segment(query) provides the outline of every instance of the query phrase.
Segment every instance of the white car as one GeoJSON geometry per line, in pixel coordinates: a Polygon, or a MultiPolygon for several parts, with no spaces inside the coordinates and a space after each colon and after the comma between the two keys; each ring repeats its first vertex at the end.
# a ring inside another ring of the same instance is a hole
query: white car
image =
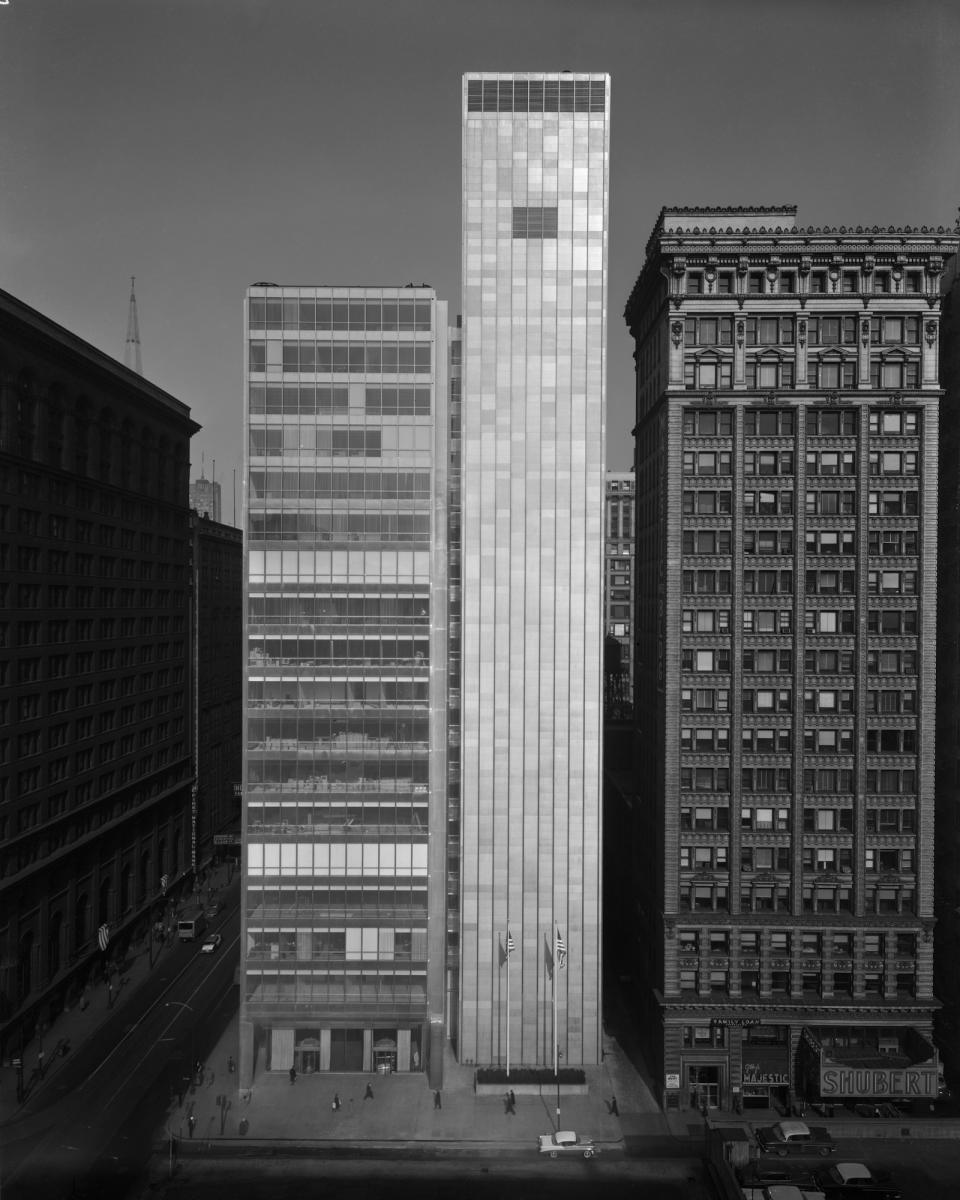
{"type": "Polygon", "coordinates": [[[221,943],[222,939],[221,935],[215,933],[207,937],[202,943],[200,951],[203,954],[212,954],[217,950],[221,943]]]}
{"type": "Polygon", "coordinates": [[[538,1140],[538,1153],[547,1154],[554,1159],[560,1154],[570,1154],[581,1155],[588,1160],[600,1152],[591,1138],[580,1137],[573,1131],[567,1130],[549,1134],[541,1135],[538,1140]]]}

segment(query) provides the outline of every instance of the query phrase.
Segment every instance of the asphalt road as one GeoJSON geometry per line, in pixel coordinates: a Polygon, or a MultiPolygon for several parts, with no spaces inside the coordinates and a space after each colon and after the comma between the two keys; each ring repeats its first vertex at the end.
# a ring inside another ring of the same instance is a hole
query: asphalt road
{"type": "Polygon", "coordinates": [[[626,1160],[544,1160],[531,1153],[529,1160],[505,1162],[494,1157],[474,1157],[451,1162],[387,1160],[317,1161],[306,1160],[187,1162],[176,1168],[173,1179],[159,1180],[140,1196],[160,1200],[304,1200],[305,1196],[323,1196],[325,1200],[395,1200],[416,1196],[421,1200],[535,1200],[542,1197],[577,1198],[598,1196],[604,1200],[708,1200],[713,1195],[700,1160],[651,1159],[641,1162],[626,1160]]]}
{"type": "Polygon", "coordinates": [[[152,975],[94,1035],[58,1064],[56,1074],[46,1082],[29,1115],[7,1129],[3,1166],[3,1200],[57,1200],[74,1192],[105,1200],[125,1196],[149,1157],[152,1135],[163,1116],[172,1088],[219,1038],[237,1004],[233,980],[239,931],[239,908],[235,901],[213,925],[225,940],[215,956],[200,955],[198,944],[177,945],[163,953],[152,975]]]}

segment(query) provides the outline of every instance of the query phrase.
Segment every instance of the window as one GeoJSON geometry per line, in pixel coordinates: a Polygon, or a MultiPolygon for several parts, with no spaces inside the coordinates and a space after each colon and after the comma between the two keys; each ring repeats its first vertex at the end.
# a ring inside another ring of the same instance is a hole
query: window
{"type": "Polygon", "coordinates": [[[806,553],[814,555],[849,555],[855,553],[854,534],[852,530],[820,530],[807,530],[805,537],[806,553]]]}
{"type": "Polygon", "coordinates": [[[793,515],[793,491],[753,491],[747,490],[744,494],[744,512],[749,515],[793,515]]]}
{"type": "Polygon", "coordinates": [[[872,594],[899,594],[912,595],[917,593],[917,571],[871,570],[868,573],[868,592],[872,594]]]}
{"type": "Polygon", "coordinates": [[[731,550],[731,532],[727,530],[714,530],[685,530],[682,535],[682,553],[687,554],[709,555],[720,554],[728,555],[731,550]]]}
{"type": "Polygon", "coordinates": [[[687,317],[685,321],[684,339],[686,346],[732,346],[733,317],[687,317]]]}
{"type": "Polygon", "coordinates": [[[855,591],[855,571],[821,570],[807,570],[805,577],[805,588],[807,593],[825,595],[853,595],[855,591]]]}
{"type": "Polygon", "coordinates": [[[820,476],[856,475],[856,457],[854,451],[830,451],[812,451],[806,453],[806,466],[808,474],[820,476]]]}
{"type": "Polygon", "coordinates": [[[884,409],[880,410],[872,410],[869,415],[869,431],[871,435],[917,435],[920,431],[920,413],[914,410],[903,410],[884,409]]]}
{"type": "Polygon", "coordinates": [[[793,572],[788,570],[781,571],[771,570],[759,570],[755,571],[743,571],[743,584],[744,592],[748,594],[768,595],[781,594],[787,595],[793,593],[793,572]]]}
{"type": "Polygon", "coordinates": [[[808,341],[811,346],[846,345],[855,345],[857,340],[857,317],[853,315],[812,316],[808,320],[808,341]]]}
{"type": "Polygon", "coordinates": [[[512,227],[512,238],[539,239],[556,238],[558,234],[558,207],[515,207],[513,208],[512,227]]]}
{"type": "Polygon", "coordinates": [[[794,362],[775,355],[764,355],[747,359],[745,363],[745,386],[752,389],[791,388],[794,383],[794,362]]]}
{"type": "Polygon", "coordinates": [[[915,359],[902,359],[897,357],[883,360],[876,359],[871,361],[871,386],[875,388],[888,389],[915,389],[919,387],[919,361],[915,359]]]}
{"type": "Polygon", "coordinates": [[[792,345],[794,341],[795,322],[793,315],[750,316],[746,318],[745,325],[746,344],[750,346],[765,345],[792,345]]]}
{"type": "Polygon", "coordinates": [[[729,711],[729,690],[725,688],[716,689],[710,688],[695,689],[685,688],[681,690],[681,711],[716,712],[724,712],[729,711]]]}
{"type": "Polygon", "coordinates": [[[871,475],[916,475],[918,471],[918,454],[914,451],[871,451],[869,455],[869,470],[871,475]]]}
{"type": "Polygon", "coordinates": [[[792,692],[788,689],[781,690],[769,689],[744,689],[742,693],[742,703],[744,712],[750,713],[757,712],[790,712],[792,705],[792,692]]]}
{"type": "Polygon", "coordinates": [[[744,633],[757,633],[761,634],[792,633],[792,610],[786,609],[744,609],[742,617],[744,633]]]}
{"type": "Polygon", "coordinates": [[[805,613],[805,632],[809,634],[817,633],[822,634],[851,634],[855,632],[855,613],[853,609],[808,609],[805,613]]]}
{"type": "Polygon", "coordinates": [[[741,828],[745,830],[751,830],[759,832],[784,832],[790,830],[790,808],[754,807],[742,807],[741,812],[741,828]]]}
{"type": "Polygon", "coordinates": [[[793,530],[762,530],[745,530],[743,537],[743,548],[745,554],[772,555],[781,554],[788,555],[793,553],[793,530]]]}
{"type": "Polygon", "coordinates": [[[808,752],[822,754],[852,753],[854,749],[853,730],[848,728],[817,728],[804,730],[804,750],[808,752]]]}
{"type": "Polygon", "coordinates": [[[728,514],[731,512],[731,501],[732,493],[728,491],[683,491],[683,513],[688,514],[696,513],[703,515],[728,514]]]}
{"type": "Polygon", "coordinates": [[[764,649],[744,649],[742,656],[744,673],[788,673],[792,670],[793,656],[791,649],[764,649]]]}
{"type": "Polygon", "coordinates": [[[804,691],[804,711],[809,713],[818,712],[823,713],[854,712],[854,694],[853,690],[828,688],[829,689],[812,689],[804,691]]]}
{"type": "Polygon", "coordinates": [[[729,610],[724,609],[718,610],[709,609],[705,610],[693,609],[684,609],[682,613],[682,631],[686,633],[704,633],[729,632],[729,610]]]}
{"type": "Polygon", "coordinates": [[[872,491],[868,495],[868,510],[871,515],[918,515],[918,493],[914,491],[886,491],[882,492],[872,491]]]}
{"type": "Polygon", "coordinates": [[[777,435],[792,436],[795,430],[795,412],[791,409],[772,409],[768,408],[752,409],[747,408],[744,412],[744,433],[750,435],[773,436],[777,435]]]}
{"type": "Polygon", "coordinates": [[[682,807],[681,814],[680,829],[687,831],[691,830],[704,831],[729,831],[729,809],[725,807],[698,807],[694,808],[682,807]]]}
{"type": "Polygon", "coordinates": [[[790,752],[792,745],[792,735],[790,727],[747,727],[742,730],[742,748],[744,753],[767,754],[778,752],[790,752]]]}
{"type": "Polygon", "coordinates": [[[856,363],[853,359],[825,358],[808,360],[808,380],[813,387],[825,390],[853,389],[857,384],[857,370],[856,363]]]}
{"type": "Polygon", "coordinates": [[[731,452],[727,451],[692,451],[683,453],[683,474],[688,475],[731,475],[731,452]]]}

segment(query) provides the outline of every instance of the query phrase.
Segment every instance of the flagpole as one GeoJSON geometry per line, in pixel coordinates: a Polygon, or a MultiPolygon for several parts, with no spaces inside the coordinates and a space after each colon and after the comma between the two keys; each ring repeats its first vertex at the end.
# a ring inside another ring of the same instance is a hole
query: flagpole
{"type": "Polygon", "coordinates": [[[506,992],[507,996],[506,1033],[506,1074],[509,1079],[510,1071],[510,959],[511,961],[510,933],[509,920],[507,926],[507,940],[506,944],[507,970],[507,987],[506,992]]]}
{"type": "Polygon", "coordinates": [[[559,1047],[557,1013],[557,997],[558,969],[559,971],[555,944],[554,953],[553,980],[553,1029],[554,1051],[554,1069],[557,1086],[557,1107],[556,1111],[557,1121],[557,1130],[560,1130],[560,1090],[558,1070],[559,1047]]]}

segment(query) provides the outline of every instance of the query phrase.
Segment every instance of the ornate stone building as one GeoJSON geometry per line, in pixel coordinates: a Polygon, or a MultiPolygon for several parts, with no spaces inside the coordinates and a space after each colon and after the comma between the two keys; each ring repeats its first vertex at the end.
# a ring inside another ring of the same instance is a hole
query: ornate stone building
{"type": "Polygon", "coordinates": [[[663,209],[646,247],[646,262],[625,308],[636,345],[637,626],[636,723],[646,769],[636,785],[644,824],[636,846],[639,971],[644,979],[649,1062],[667,1106],[691,1107],[898,1095],[937,1096],[939,1063],[933,1046],[934,754],[936,678],[940,287],[958,237],[945,229],[812,229],[797,225],[795,208],[663,209]]]}

